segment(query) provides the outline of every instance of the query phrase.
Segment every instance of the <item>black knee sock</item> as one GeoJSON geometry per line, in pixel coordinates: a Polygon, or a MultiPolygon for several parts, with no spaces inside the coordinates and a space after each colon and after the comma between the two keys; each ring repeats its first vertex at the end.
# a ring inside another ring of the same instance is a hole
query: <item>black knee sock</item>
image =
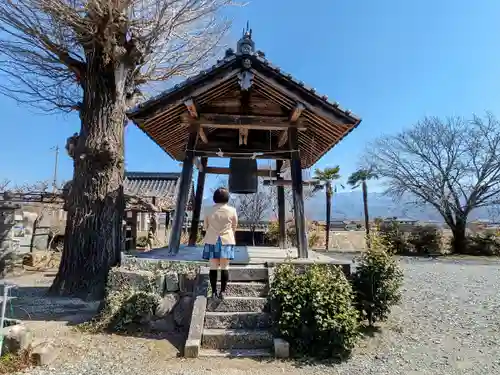
{"type": "Polygon", "coordinates": [[[229,271],[227,270],[221,270],[221,292],[225,292],[229,276],[229,271]]]}
{"type": "Polygon", "coordinates": [[[218,270],[216,269],[211,269],[209,272],[209,276],[210,284],[212,291],[212,293],[216,293],[217,283],[218,274],[218,270]]]}

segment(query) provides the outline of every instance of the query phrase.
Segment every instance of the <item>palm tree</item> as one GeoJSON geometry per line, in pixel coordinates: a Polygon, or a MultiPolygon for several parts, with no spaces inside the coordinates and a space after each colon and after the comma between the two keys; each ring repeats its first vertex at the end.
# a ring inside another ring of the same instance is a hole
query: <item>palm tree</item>
{"type": "Polygon", "coordinates": [[[314,180],[318,181],[318,183],[314,189],[316,191],[320,189],[325,189],[326,195],[326,238],[325,249],[328,250],[329,248],[329,238],[331,218],[331,204],[333,192],[337,190],[335,185],[331,184],[334,180],[338,180],[340,178],[339,171],[339,166],[331,168],[325,168],[324,170],[316,169],[314,172],[314,180]],[[336,188],[334,190],[333,186],[336,188]]]}
{"type": "Polygon", "coordinates": [[[370,243],[369,242],[370,226],[369,222],[368,201],[368,197],[367,180],[378,179],[378,175],[374,172],[373,168],[369,168],[363,168],[359,169],[350,175],[348,179],[347,183],[354,188],[358,188],[361,184],[362,189],[364,209],[365,227],[367,239],[367,244],[369,248],[370,243]]]}

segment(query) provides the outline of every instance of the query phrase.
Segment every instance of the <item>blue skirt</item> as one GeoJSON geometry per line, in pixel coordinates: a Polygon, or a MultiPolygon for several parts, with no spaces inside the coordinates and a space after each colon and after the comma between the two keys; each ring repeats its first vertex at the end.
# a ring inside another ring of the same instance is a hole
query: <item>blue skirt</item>
{"type": "Polygon", "coordinates": [[[204,260],[219,259],[225,259],[234,260],[234,245],[223,245],[219,237],[216,244],[205,244],[204,247],[202,257],[204,260]]]}

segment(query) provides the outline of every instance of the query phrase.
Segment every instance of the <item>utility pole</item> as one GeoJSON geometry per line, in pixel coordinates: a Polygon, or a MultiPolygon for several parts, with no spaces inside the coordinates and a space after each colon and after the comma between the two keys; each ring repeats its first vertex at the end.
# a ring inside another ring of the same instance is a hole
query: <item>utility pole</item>
{"type": "Polygon", "coordinates": [[[53,177],[53,191],[55,192],[57,189],[57,178],[58,162],[59,150],[59,146],[57,145],[51,149],[55,151],[55,159],[53,177]]]}

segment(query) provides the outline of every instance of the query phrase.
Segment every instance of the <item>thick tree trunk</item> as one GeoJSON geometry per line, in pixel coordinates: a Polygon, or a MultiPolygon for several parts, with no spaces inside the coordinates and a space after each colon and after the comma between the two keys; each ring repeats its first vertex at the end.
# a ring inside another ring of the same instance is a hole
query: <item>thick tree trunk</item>
{"type": "Polygon", "coordinates": [[[363,201],[364,209],[365,228],[366,234],[366,243],[368,248],[370,248],[370,224],[369,220],[368,201],[368,197],[367,186],[366,181],[362,181],[362,186],[363,201]]]}
{"type": "Polygon", "coordinates": [[[328,252],[329,248],[330,231],[331,217],[331,200],[332,196],[331,191],[331,183],[327,181],[326,186],[326,233],[325,248],[328,252]]]}
{"type": "Polygon", "coordinates": [[[453,253],[459,254],[463,254],[467,253],[466,225],[466,219],[457,219],[454,226],[450,228],[452,230],[453,238],[452,247],[453,253]]]}
{"type": "Polygon", "coordinates": [[[64,248],[59,270],[50,291],[54,294],[80,297],[90,299],[99,299],[103,297],[109,269],[119,263],[122,243],[122,221],[124,217],[124,199],[123,190],[124,162],[123,157],[124,145],[125,99],[123,83],[115,82],[115,68],[106,66],[98,56],[89,56],[84,85],[84,96],[81,111],[81,129],[74,151],[74,176],[68,196],[67,208],[68,212],[66,226],[64,248]]]}

